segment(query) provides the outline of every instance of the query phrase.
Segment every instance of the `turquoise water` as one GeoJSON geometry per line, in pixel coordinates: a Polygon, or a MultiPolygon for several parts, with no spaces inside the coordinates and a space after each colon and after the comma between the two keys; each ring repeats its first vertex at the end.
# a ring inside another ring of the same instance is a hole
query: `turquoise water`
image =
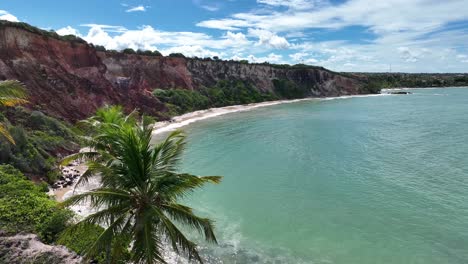
{"type": "Polygon", "coordinates": [[[415,89],[413,94],[301,102],[260,108],[253,111],[230,114],[195,123],[185,128],[189,141],[183,163],[183,170],[202,175],[224,175],[222,184],[198,191],[190,202],[202,214],[215,219],[220,245],[202,249],[209,263],[345,263],[349,264],[402,263],[468,263],[468,89],[415,89]]]}

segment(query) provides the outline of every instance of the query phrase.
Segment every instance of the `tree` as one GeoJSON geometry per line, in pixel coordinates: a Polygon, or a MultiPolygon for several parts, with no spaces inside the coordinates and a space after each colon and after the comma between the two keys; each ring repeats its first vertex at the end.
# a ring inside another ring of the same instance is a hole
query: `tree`
{"type": "Polygon", "coordinates": [[[66,206],[87,202],[97,211],[77,223],[69,232],[91,225],[99,224],[105,226],[105,230],[99,235],[96,241],[86,252],[85,256],[90,257],[97,255],[101,251],[106,250],[108,262],[113,261],[121,250],[130,247],[132,261],[136,263],[148,263],[165,262],[162,256],[161,247],[162,240],[168,240],[175,252],[188,254],[189,258],[202,262],[195,244],[186,237],[176,224],[181,224],[197,230],[202,233],[207,241],[216,243],[212,221],[195,215],[190,207],[178,203],[178,199],[207,183],[218,183],[221,177],[215,176],[200,177],[176,171],[185,143],[185,136],[180,132],[173,132],[161,143],[153,145],[151,142],[153,126],[148,118],[144,117],[139,121],[134,112],[126,117],[119,107],[109,107],[98,111],[95,116],[84,122],[95,131],[89,141],[90,151],[73,156],[69,158],[88,157],[88,169],[79,182],[86,182],[91,175],[101,174],[101,187],[72,197],[64,202],[66,206]],[[112,250],[107,246],[112,244],[112,250]]]}
{"type": "MultiPolygon", "coordinates": [[[[24,86],[19,81],[11,80],[5,81],[0,81],[0,106],[10,107],[22,104],[27,103],[26,96],[26,92],[24,86]]],[[[15,144],[14,140],[7,128],[5,124],[0,123],[0,134],[2,135],[9,141],[13,144],[15,144]]]]}
{"type": "Polygon", "coordinates": [[[122,52],[126,54],[136,54],[136,51],[131,48],[125,48],[127,49],[123,49],[122,52]]]}
{"type": "Polygon", "coordinates": [[[184,55],[181,53],[172,53],[168,55],[170,56],[168,57],[186,58],[185,55],[184,55]]]}

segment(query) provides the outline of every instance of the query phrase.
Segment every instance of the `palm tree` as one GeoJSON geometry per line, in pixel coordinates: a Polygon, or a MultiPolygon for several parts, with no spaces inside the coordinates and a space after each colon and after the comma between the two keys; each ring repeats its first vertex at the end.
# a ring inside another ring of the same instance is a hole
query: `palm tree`
{"type": "Polygon", "coordinates": [[[88,152],[79,154],[69,158],[88,157],[88,168],[80,182],[86,182],[91,175],[100,174],[102,187],[71,197],[63,203],[68,206],[86,202],[97,211],[77,223],[74,227],[99,224],[106,228],[86,253],[87,258],[95,256],[100,252],[106,251],[107,261],[116,261],[115,256],[121,248],[130,248],[133,263],[165,263],[162,254],[162,243],[168,241],[175,252],[188,254],[188,258],[203,262],[194,243],[188,239],[177,225],[184,225],[199,231],[207,241],[216,243],[212,221],[195,215],[192,208],[178,203],[179,199],[207,183],[218,183],[221,177],[215,176],[200,177],[176,171],[185,143],[185,136],[180,132],[173,132],[162,142],[156,145],[151,144],[153,126],[147,117],[138,122],[134,115],[124,116],[119,108],[111,107],[99,111],[95,117],[88,119],[86,123],[92,125],[96,132],[90,139],[90,148],[88,152]],[[113,245],[113,260],[109,257],[109,245],[113,245]],[[116,238],[120,242],[115,244],[116,238]]]}
{"type": "MultiPolygon", "coordinates": [[[[11,80],[5,81],[0,81],[0,106],[12,107],[17,105],[27,103],[26,96],[25,88],[19,81],[11,80]]],[[[2,135],[9,141],[13,144],[15,144],[15,142],[4,123],[0,123],[0,134],[2,135]]]]}

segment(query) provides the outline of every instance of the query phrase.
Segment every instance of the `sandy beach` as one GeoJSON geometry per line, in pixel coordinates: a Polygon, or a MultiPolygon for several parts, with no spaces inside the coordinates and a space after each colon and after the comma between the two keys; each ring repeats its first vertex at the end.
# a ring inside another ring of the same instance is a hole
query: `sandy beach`
{"type": "Polygon", "coordinates": [[[258,108],[263,107],[281,104],[289,103],[293,103],[302,101],[323,100],[348,99],[346,98],[365,97],[375,96],[390,95],[388,94],[366,94],[364,95],[348,95],[333,97],[315,97],[299,99],[285,100],[270,101],[243,105],[236,105],[216,108],[212,108],[204,110],[200,110],[188,113],[178,116],[172,118],[171,121],[164,121],[156,123],[153,135],[155,135],[166,132],[178,129],[182,127],[198,121],[222,115],[238,112],[247,111],[258,108]]]}

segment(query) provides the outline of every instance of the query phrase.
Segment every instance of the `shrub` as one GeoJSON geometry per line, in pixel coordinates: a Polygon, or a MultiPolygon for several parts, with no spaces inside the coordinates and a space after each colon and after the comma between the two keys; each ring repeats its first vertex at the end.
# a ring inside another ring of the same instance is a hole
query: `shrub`
{"type": "Polygon", "coordinates": [[[184,55],[181,53],[172,53],[168,55],[170,56],[168,57],[175,57],[182,58],[186,58],[185,55],[184,55]]]}
{"type": "Polygon", "coordinates": [[[136,54],[135,50],[134,50],[130,48],[125,48],[127,49],[123,49],[122,52],[126,54],[136,54]]]}
{"type": "Polygon", "coordinates": [[[20,107],[9,109],[6,113],[10,122],[9,130],[16,143],[15,145],[9,144],[4,138],[0,138],[0,163],[6,163],[11,164],[25,173],[29,173],[43,176],[47,176],[49,182],[55,181],[58,175],[48,174],[55,166],[55,156],[64,151],[73,151],[78,148],[78,144],[74,143],[78,141],[77,133],[73,131],[68,126],[54,118],[49,117],[38,111],[31,112],[20,107]]]}
{"type": "Polygon", "coordinates": [[[95,49],[98,51],[106,51],[106,48],[104,46],[100,45],[95,45],[95,49]]]}
{"type": "Polygon", "coordinates": [[[57,202],[53,200],[42,190],[40,186],[37,186],[26,178],[21,172],[10,165],[0,165],[0,226],[3,231],[10,234],[14,234],[20,232],[30,232],[37,233],[44,240],[52,243],[65,228],[72,215],[71,211],[59,208],[57,202]]]}
{"type": "MultiPolygon", "coordinates": [[[[80,255],[84,255],[89,248],[93,245],[100,235],[105,230],[101,226],[90,224],[78,226],[72,230],[65,230],[57,241],[58,244],[63,245],[80,255]]],[[[131,258],[128,249],[123,249],[121,255],[113,256],[113,263],[128,263],[127,261],[131,258]]],[[[105,253],[103,252],[94,259],[99,263],[104,263],[105,257],[105,253]]],[[[116,237],[113,243],[120,243],[124,245],[123,241],[126,240],[119,237],[116,237]]],[[[115,255],[118,252],[114,252],[115,255]]]]}
{"type": "Polygon", "coordinates": [[[261,92],[248,82],[240,81],[230,81],[224,80],[218,82],[215,86],[202,88],[197,91],[182,89],[171,89],[167,90],[157,89],[153,91],[154,96],[166,104],[166,106],[169,110],[168,114],[172,116],[192,111],[214,107],[218,107],[230,105],[254,103],[278,99],[276,96],[268,92],[261,92]]]}

